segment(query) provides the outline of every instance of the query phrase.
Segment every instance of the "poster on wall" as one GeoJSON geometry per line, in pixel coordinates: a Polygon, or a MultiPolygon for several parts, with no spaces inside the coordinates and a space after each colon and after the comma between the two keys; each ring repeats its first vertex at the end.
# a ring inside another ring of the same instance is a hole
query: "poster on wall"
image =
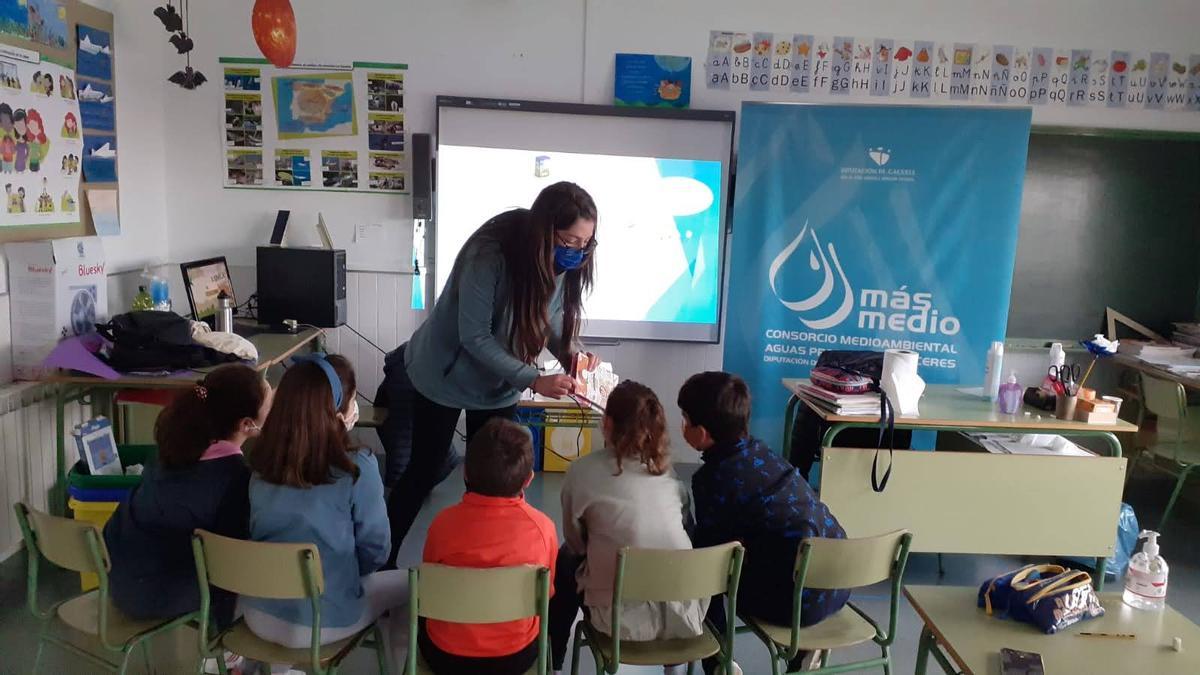
{"type": "Polygon", "coordinates": [[[47,225],[79,222],[78,204],[81,163],[85,154],[78,121],[80,113],[74,87],[74,71],[41,58],[39,53],[6,46],[0,52],[0,180],[3,184],[6,198],[5,207],[0,213],[0,225],[47,225]]]}
{"type": "Polygon", "coordinates": [[[846,99],[924,101],[1171,111],[1200,111],[1200,54],[1193,51],[1132,50],[1109,45],[1086,48],[936,40],[767,32],[741,32],[714,30],[708,36],[705,79],[708,90],[765,91],[823,100],[846,99]]]}
{"type": "Polygon", "coordinates": [[[229,188],[263,188],[403,193],[407,191],[405,162],[404,81],[407,65],[356,62],[346,67],[298,65],[288,69],[277,69],[261,58],[223,58],[222,142],[225,170],[222,183],[229,188]]]}
{"type": "Polygon", "coordinates": [[[1029,109],[852,105],[804,106],[747,103],[743,106],[732,242],[730,295],[724,345],[725,368],[746,378],[755,399],[753,432],[762,437],[778,437],[788,393],[779,385],[782,377],[806,377],[822,351],[831,349],[908,350],[920,353],[919,374],[929,383],[976,385],[982,382],[987,351],[992,341],[1005,338],[1031,114],[1029,109]]]}
{"type": "Polygon", "coordinates": [[[615,57],[614,104],[618,106],[645,107],[666,107],[685,108],[689,106],[691,85],[692,61],[690,57],[643,54],[617,53],[615,57]]]}

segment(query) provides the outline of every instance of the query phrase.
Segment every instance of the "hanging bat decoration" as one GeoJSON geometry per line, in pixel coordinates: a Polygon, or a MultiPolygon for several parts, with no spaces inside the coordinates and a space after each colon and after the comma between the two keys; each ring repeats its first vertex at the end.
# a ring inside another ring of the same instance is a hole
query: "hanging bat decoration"
{"type": "Polygon", "coordinates": [[[190,0],[178,0],[179,10],[168,0],[167,4],[154,9],[153,13],[162,23],[166,31],[172,35],[168,40],[179,55],[185,55],[185,68],[177,71],[169,77],[168,81],[178,85],[185,89],[192,90],[208,81],[204,75],[190,66],[190,55],[196,45],[190,35],[190,0]]]}

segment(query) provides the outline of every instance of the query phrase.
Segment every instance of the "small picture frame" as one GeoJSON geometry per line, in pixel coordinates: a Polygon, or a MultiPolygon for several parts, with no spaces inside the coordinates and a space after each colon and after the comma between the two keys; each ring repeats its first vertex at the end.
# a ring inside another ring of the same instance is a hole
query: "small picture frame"
{"type": "Polygon", "coordinates": [[[123,470],[113,432],[111,421],[104,418],[99,418],[81,426],[79,440],[81,450],[91,475],[123,475],[123,470]]]}

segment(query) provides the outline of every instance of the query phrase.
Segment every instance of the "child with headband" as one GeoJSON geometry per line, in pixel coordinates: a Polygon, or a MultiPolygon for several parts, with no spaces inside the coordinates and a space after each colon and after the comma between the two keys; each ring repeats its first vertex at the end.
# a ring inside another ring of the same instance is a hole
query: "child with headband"
{"type": "MultiPolygon", "coordinates": [[[[320,600],[320,644],[329,644],[357,634],[386,611],[407,603],[407,571],[378,571],[390,552],[390,531],[379,466],[369,450],[352,447],[349,433],[358,417],[355,374],[349,362],[342,356],[318,354],[296,360],[280,381],[271,413],[250,458],[250,536],[255,541],[283,543],[313,543],[318,547],[325,588],[320,600]]],[[[246,625],[261,638],[294,650],[311,646],[313,613],[310,601],[242,597],[246,625]]],[[[271,669],[286,672],[285,664],[273,664],[271,669]]]]}
{"type": "MultiPolygon", "coordinates": [[[[141,483],[123,500],[103,531],[112,564],[109,580],[112,600],[123,613],[136,620],[166,619],[199,610],[200,599],[190,537],[197,527],[230,537],[247,537],[249,507],[247,489],[250,474],[242,455],[242,443],[258,435],[271,406],[272,389],[253,368],[237,364],[219,367],[180,395],[159,415],[155,427],[158,456],[146,466],[141,483]]],[[[230,623],[236,597],[214,588],[212,608],[220,626],[230,623]]]]}

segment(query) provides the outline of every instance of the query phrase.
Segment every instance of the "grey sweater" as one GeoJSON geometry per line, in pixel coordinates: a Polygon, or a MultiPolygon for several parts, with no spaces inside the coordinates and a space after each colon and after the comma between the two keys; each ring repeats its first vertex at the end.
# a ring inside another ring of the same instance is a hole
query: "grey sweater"
{"type": "MultiPolygon", "coordinates": [[[[517,358],[510,350],[512,314],[505,259],[498,242],[478,235],[470,238],[457,257],[444,289],[427,319],[414,333],[405,352],[405,366],[415,388],[430,401],[449,407],[473,410],[490,410],[514,405],[539,374],[536,367],[517,358]]],[[[561,344],[563,275],[559,274],[548,310],[550,346],[561,344]]],[[[520,209],[496,217],[502,232],[515,230],[521,219],[528,218],[528,210],[520,209]]],[[[555,354],[564,364],[569,354],[555,354]]]]}

